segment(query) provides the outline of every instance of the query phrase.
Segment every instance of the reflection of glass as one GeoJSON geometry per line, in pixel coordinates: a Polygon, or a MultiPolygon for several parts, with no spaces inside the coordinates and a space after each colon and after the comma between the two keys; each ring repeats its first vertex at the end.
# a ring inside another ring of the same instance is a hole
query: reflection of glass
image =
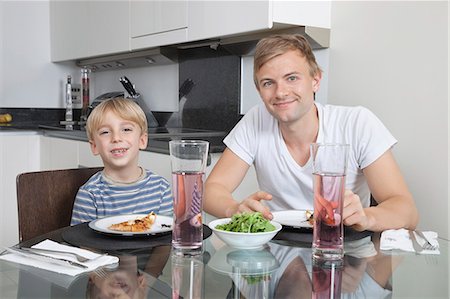
{"type": "Polygon", "coordinates": [[[174,213],[174,225],[172,233],[172,244],[176,253],[183,255],[185,254],[190,255],[200,254],[202,250],[203,233],[202,216],[203,185],[209,145],[208,141],[173,140],[169,142],[172,171],[172,186],[174,199],[173,203],[174,213]]]}
{"type": "Polygon", "coordinates": [[[233,298],[240,298],[242,293],[247,298],[269,298],[270,296],[269,288],[272,272],[279,268],[279,263],[269,250],[254,249],[256,250],[236,250],[228,253],[226,259],[228,264],[232,266],[232,275],[234,283],[232,292],[233,294],[233,298]]]}
{"type": "Polygon", "coordinates": [[[314,260],[313,264],[312,275],[312,299],[328,299],[341,298],[341,291],[343,267],[343,260],[330,261],[326,261],[314,260]]]}
{"type": "Polygon", "coordinates": [[[181,256],[173,253],[172,258],[172,299],[183,298],[191,299],[196,298],[204,298],[204,265],[201,256],[181,256]]]}

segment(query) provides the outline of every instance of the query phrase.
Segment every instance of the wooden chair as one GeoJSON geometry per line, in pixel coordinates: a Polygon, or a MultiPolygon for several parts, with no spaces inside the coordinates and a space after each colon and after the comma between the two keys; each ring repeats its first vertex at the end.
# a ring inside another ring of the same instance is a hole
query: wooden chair
{"type": "Polygon", "coordinates": [[[19,174],[16,179],[18,209],[19,235],[19,241],[22,242],[51,231],[70,225],[73,205],[78,189],[95,173],[103,169],[101,166],[94,168],[82,168],[32,172],[19,174]]]}

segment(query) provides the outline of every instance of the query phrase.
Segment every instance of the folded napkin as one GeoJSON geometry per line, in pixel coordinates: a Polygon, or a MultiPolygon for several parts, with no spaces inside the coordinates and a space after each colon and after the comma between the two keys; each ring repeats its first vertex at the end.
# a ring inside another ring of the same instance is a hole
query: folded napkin
{"type": "Polygon", "coordinates": [[[94,259],[81,263],[73,256],[69,254],[67,255],[59,254],[49,254],[45,253],[45,255],[58,258],[62,258],[82,264],[89,268],[84,268],[68,265],[66,266],[35,259],[14,253],[10,253],[0,256],[0,259],[21,264],[39,268],[67,275],[74,276],[85,272],[89,272],[103,266],[113,265],[119,263],[119,258],[114,256],[104,255],[98,254],[85,249],[60,244],[51,240],[47,239],[31,247],[34,248],[55,250],[75,253],[87,258],[94,259]]]}
{"type": "MultiPolygon", "coordinates": [[[[380,246],[380,250],[394,250],[396,249],[409,252],[415,252],[411,238],[410,239],[409,231],[405,229],[395,229],[383,231],[381,235],[380,246]]],[[[423,233],[431,244],[436,246],[436,249],[432,250],[423,250],[416,253],[425,254],[440,254],[439,248],[438,237],[438,233],[431,231],[424,231],[423,233]]]]}

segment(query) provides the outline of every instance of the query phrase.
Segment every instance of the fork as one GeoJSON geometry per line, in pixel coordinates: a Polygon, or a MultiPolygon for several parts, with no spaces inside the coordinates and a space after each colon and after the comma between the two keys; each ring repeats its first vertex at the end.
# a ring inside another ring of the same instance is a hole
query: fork
{"type": "Polygon", "coordinates": [[[101,278],[106,278],[108,276],[108,272],[106,270],[105,271],[103,267],[100,267],[94,270],[94,274],[101,278]]]}
{"type": "Polygon", "coordinates": [[[422,231],[418,230],[415,231],[415,232],[419,237],[420,238],[424,240],[426,242],[421,246],[426,250],[434,250],[438,247],[435,245],[431,244],[422,231]]]}
{"type": "Polygon", "coordinates": [[[52,253],[69,255],[74,256],[77,260],[78,261],[83,263],[84,262],[95,260],[107,254],[104,254],[94,258],[87,258],[78,254],[72,252],[53,250],[48,249],[32,248],[23,247],[20,249],[27,251],[41,253],[47,253],[52,254],[52,253]]]}

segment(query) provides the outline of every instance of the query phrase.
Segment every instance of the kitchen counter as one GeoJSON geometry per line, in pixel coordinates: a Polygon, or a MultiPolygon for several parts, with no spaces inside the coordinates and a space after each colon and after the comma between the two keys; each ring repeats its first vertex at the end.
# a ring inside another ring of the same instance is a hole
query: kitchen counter
{"type": "MultiPolygon", "coordinates": [[[[148,146],[145,151],[169,154],[169,141],[177,139],[195,139],[206,140],[210,142],[210,153],[222,153],[226,146],[221,142],[226,135],[226,132],[187,128],[168,128],[160,127],[158,128],[149,128],[149,133],[148,146]]],[[[76,129],[72,130],[68,130],[64,127],[59,125],[49,124],[17,123],[6,124],[0,125],[0,132],[11,132],[18,133],[28,131],[34,131],[42,134],[45,136],[59,138],[82,141],[88,142],[87,136],[85,131],[75,127],[76,129]]]]}

